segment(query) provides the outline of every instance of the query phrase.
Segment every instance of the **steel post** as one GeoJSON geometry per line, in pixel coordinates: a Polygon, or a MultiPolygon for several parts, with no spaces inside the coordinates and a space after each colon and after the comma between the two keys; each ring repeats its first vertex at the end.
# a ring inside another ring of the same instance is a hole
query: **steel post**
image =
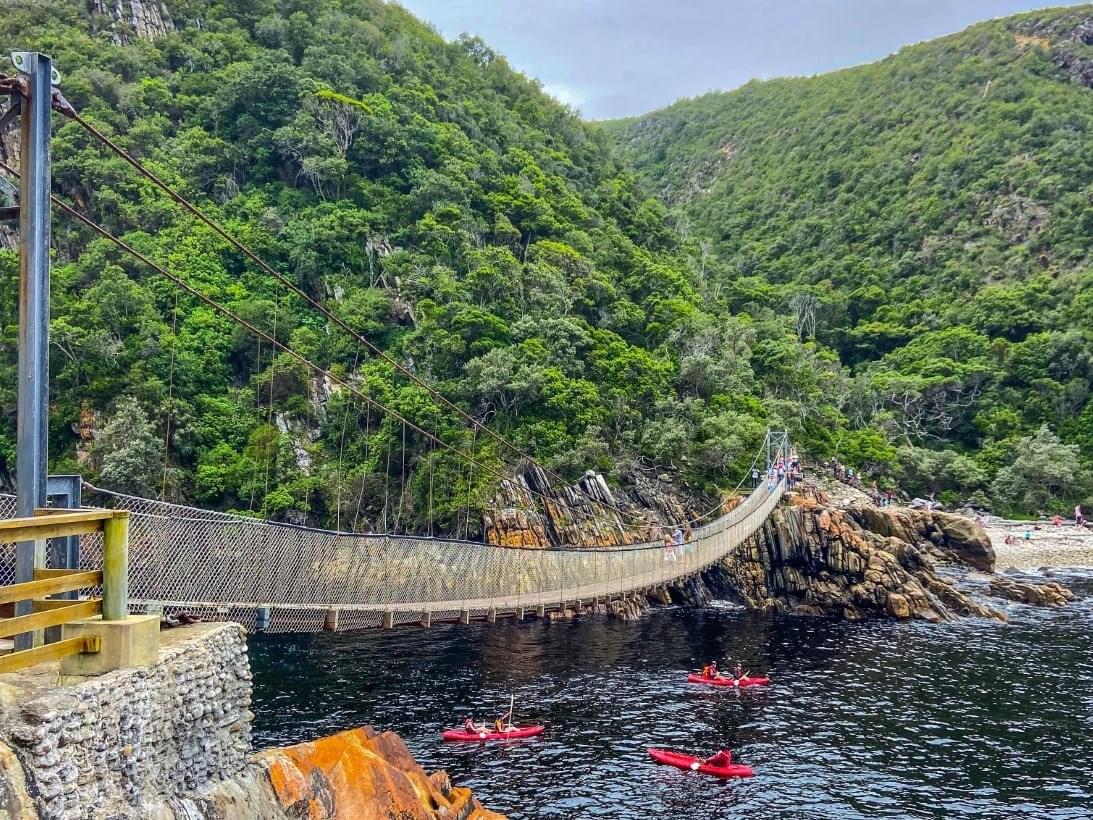
{"type": "MultiPolygon", "coordinates": [[[[27,98],[23,104],[21,117],[19,231],[20,271],[17,444],[17,516],[30,516],[46,502],[48,408],[49,250],[50,244],[50,124],[52,90],[51,61],[49,57],[34,52],[13,54],[15,65],[27,77],[27,98]]],[[[35,541],[18,543],[16,550],[16,582],[33,580],[38,550],[35,541]]],[[[16,649],[29,648],[33,639],[28,634],[16,637],[16,649]]],[[[31,613],[31,601],[16,603],[16,615],[31,613]]]]}

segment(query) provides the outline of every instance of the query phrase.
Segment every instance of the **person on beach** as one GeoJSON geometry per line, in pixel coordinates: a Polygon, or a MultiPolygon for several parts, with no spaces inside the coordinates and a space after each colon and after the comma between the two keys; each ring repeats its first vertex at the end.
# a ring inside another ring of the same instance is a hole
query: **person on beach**
{"type": "Polygon", "coordinates": [[[1082,510],[1081,505],[1077,504],[1074,511],[1075,517],[1076,526],[1081,527],[1085,525],[1085,521],[1082,510]]]}
{"type": "Polygon", "coordinates": [[[1061,518],[1057,513],[1052,517],[1052,522],[1053,526],[1057,527],[1061,525],[1061,518]]]}

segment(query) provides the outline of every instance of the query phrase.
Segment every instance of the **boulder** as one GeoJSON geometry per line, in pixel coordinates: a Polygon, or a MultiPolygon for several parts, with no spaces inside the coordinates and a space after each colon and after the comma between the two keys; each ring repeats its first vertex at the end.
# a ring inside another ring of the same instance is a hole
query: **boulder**
{"type": "Polygon", "coordinates": [[[934,511],[931,516],[944,537],[943,548],[954,555],[959,561],[983,572],[994,572],[996,558],[990,539],[983,527],[974,520],[956,514],[934,511]]]}
{"type": "Polygon", "coordinates": [[[1057,583],[1053,582],[1039,584],[1017,580],[1000,576],[996,576],[990,580],[990,593],[994,596],[1036,606],[1061,607],[1074,599],[1074,593],[1057,583]]]}

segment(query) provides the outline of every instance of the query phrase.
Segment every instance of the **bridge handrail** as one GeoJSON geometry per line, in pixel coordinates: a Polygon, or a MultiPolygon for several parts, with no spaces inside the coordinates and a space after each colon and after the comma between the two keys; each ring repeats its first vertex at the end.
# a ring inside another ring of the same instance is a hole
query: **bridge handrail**
{"type": "MultiPolygon", "coordinates": [[[[730,512],[694,531],[688,543],[668,548],[659,543],[597,548],[545,549],[495,546],[474,542],[392,535],[363,535],[317,530],[221,513],[206,515],[200,510],[127,496],[114,496],[118,505],[131,509],[130,586],[133,600],[151,609],[162,607],[190,610],[207,617],[233,617],[255,628],[258,611],[274,612],[270,631],[322,630],[324,611],[342,611],[339,628],[376,624],[375,618],[392,618],[391,612],[447,613],[564,605],[568,601],[611,597],[651,587],[695,573],[724,557],[760,527],[785,490],[782,482],[772,492],[762,485],[730,512]]],[[[87,567],[102,564],[101,538],[85,537],[80,552],[87,567]]]]}
{"type": "Polygon", "coordinates": [[[34,541],[43,544],[47,539],[77,535],[98,535],[102,539],[104,563],[102,570],[60,569],[36,565],[31,580],[0,586],[0,606],[12,606],[11,616],[0,618],[0,638],[27,636],[28,647],[0,656],[0,673],[16,671],[42,662],[61,659],[74,654],[100,652],[101,638],[86,634],[46,643],[42,631],[101,614],[105,620],[124,620],[128,617],[127,545],[130,510],[87,509],[63,510],[48,508],[36,510],[35,517],[0,519],[0,542],[34,541]],[[102,587],[102,598],[60,599],[50,596],[102,587]]]}

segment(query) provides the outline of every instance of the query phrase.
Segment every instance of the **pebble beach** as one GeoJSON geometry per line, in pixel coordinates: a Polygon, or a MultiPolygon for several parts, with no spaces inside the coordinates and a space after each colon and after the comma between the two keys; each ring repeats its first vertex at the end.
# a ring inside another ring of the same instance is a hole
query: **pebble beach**
{"type": "Polygon", "coordinates": [[[996,566],[1000,572],[1012,567],[1021,570],[1033,570],[1045,567],[1074,567],[1093,568],[1093,530],[1075,527],[1073,523],[1064,521],[1057,527],[1048,520],[1025,522],[988,517],[984,519],[984,527],[991,540],[997,557],[996,566]],[[1012,535],[1017,541],[1013,544],[1005,544],[1006,535],[1012,535]],[[1026,529],[1031,533],[1031,539],[1023,540],[1026,529]]]}

